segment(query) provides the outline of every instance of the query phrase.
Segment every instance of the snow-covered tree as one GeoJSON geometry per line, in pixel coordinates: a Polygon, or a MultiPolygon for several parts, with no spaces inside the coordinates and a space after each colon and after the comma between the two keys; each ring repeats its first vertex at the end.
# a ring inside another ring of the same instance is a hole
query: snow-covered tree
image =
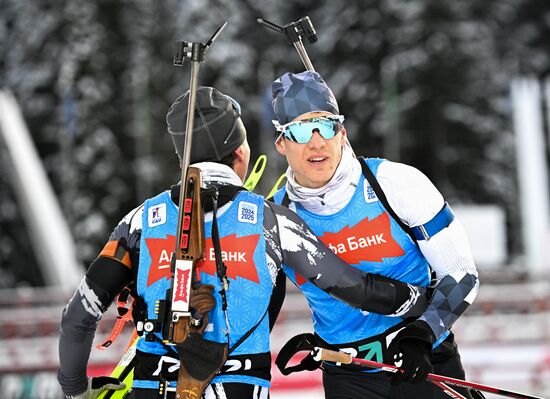
{"type": "MultiPolygon", "coordinates": [[[[179,180],[177,160],[166,130],[165,115],[171,103],[189,87],[189,65],[179,68],[171,65],[175,40],[204,41],[226,20],[230,23],[208,53],[200,72],[200,84],[215,86],[240,101],[254,160],[261,152],[269,155],[269,167],[258,191],[266,194],[284,167],[284,160],[274,152],[270,105],[270,84],[283,72],[304,70],[295,49],[280,35],[259,25],[255,19],[262,17],[281,25],[309,15],[317,30],[318,43],[304,43],[314,65],[336,93],[355,152],[368,156],[382,156],[412,164],[426,173],[452,202],[501,204],[506,209],[511,230],[518,227],[514,145],[508,83],[518,72],[548,77],[550,61],[545,47],[550,38],[550,6],[546,0],[503,0],[496,2],[413,0],[349,0],[345,2],[302,0],[289,2],[241,0],[213,0],[58,1],[0,0],[0,86],[10,88],[18,99],[48,174],[60,197],[84,263],[91,262],[120,218],[144,199],[179,180]]],[[[16,270],[28,270],[35,262],[7,174],[0,174],[0,265],[16,270]]],[[[41,279],[20,273],[12,278],[39,285],[41,279]]],[[[10,167],[5,149],[0,146],[0,164],[3,170],[10,167]]]]}

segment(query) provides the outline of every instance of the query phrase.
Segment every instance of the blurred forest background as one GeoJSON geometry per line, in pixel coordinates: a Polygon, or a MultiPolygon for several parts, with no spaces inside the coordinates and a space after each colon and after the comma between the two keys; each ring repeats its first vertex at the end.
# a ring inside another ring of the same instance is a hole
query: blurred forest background
{"type": "MultiPolygon", "coordinates": [[[[505,209],[509,232],[519,230],[516,165],[509,82],[520,74],[546,79],[550,71],[550,2],[546,0],[510,0],[488,1],[460,0],[295,0],[291,1],[227,0],[182,1],[171,0],[93,1],[85,0],[0,0],[0,88],[11,90],[17,98],[76,240],[80,260],[84,266],[93,260],[120,219],[143,200],[179,180],[178,162],[166,130],[165,115],[170,105],[189,85],[189,65],[179,68],[172,65],[175,40],[204,41],[227,19],[230,23],[208,53],[200,75],[201,85],[212,85],[236,98],[241,104],[254,160],[259,154],[269,154],[268,168],[257,192],[267,194],[285,165],[273,149],[270,101],[270,82],[285,72],[304,70],[296,51],[280,36],[255,22],[261,16],[282,26],[308,14],[317,30],[318,43],[304,43],[314,65],[335,92],[356,154],[385,157],[414,165],[428,175],[451,203],[497,204],[505,209]]],[[[0,288],[43,284],[10,179],[10,163],[5,144],[0,144],[0,288]]],[[[507,248],[512,256],[521,252],[521,244],[511,233],[507,248]]]]}

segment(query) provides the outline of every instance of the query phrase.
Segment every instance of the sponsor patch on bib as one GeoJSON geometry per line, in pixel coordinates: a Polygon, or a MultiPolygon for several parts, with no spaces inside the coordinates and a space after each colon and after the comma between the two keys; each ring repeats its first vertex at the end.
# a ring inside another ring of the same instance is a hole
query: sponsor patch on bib
{"type": "Polygon", "coordinates": [[[373,188],[365,181],[364,186],[364,196],[366,203],[372,203],[378,201],[378,199],[375,193],[373,188]]]}
{"type": "Polygon", "coordinates": [[[157,205],[153,206],[148,209],[148,227],[154,227],[166,223],[166,203],[162,203],[157,205]]]}
{"type": "Polygon", "coordinates": [[[257,220],[257,214],[258,208],[256,204],[251,203],[242,201],[239,205],[238,214],[238,221],[252,224],[256,224],[257,220]]]}

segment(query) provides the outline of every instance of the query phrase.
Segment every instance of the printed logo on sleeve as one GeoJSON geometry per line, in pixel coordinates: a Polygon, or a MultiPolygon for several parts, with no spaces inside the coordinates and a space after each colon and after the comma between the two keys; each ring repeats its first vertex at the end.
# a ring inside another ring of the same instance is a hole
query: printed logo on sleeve
{"type": "Polygon", "coordinates": [[[242,201],[239,205],[238,214],[238,221],[252,224],[256,224],[257,220],[257,212],[258,208],[256,204],[251,203],[242,201]]]}
{"type": "Polygon", "coordinates": [[[364,196],[366,203],[372,203],[378,201],[378,199],[375,193],[373,188],[365,181],[364,186],[364,196]]]}
{"type": "Polygon", "coordinates": [[[154,227],[166,223],[166,204],[164,203],[152,206],[148,210],[148,223],[149,227],[154,227]]]}

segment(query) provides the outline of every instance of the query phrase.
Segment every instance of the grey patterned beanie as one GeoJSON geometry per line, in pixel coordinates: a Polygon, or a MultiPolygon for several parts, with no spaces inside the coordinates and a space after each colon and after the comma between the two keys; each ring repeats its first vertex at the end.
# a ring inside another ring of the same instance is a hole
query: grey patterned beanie
{"type": "Polygon", "coordinates": [[[335,114],[339,114],[339,108],[333,93],[322,78],[317,72],[309,71],[305,71],[297,74],[286,73],[272,83],[272,102],[274,118],[282,125],[287,123],[299,116],[306,113],[316,111],[325,111],[335,114]]]}
{"type": "MultiPolygon", "coordinates": [[[[232,98],[211,87],[197,87],[194,121],[190,163],[213,161],[218,162],[233,152],[246,140],[246,130],[241,120],[241,112],[240,105],[232,98]]],[[[189,91],[187,91],[173,103],[166,116],[167,126],[175,147],[176,152],[181,161],[186,131],[186,123],[189,91]]]]}

